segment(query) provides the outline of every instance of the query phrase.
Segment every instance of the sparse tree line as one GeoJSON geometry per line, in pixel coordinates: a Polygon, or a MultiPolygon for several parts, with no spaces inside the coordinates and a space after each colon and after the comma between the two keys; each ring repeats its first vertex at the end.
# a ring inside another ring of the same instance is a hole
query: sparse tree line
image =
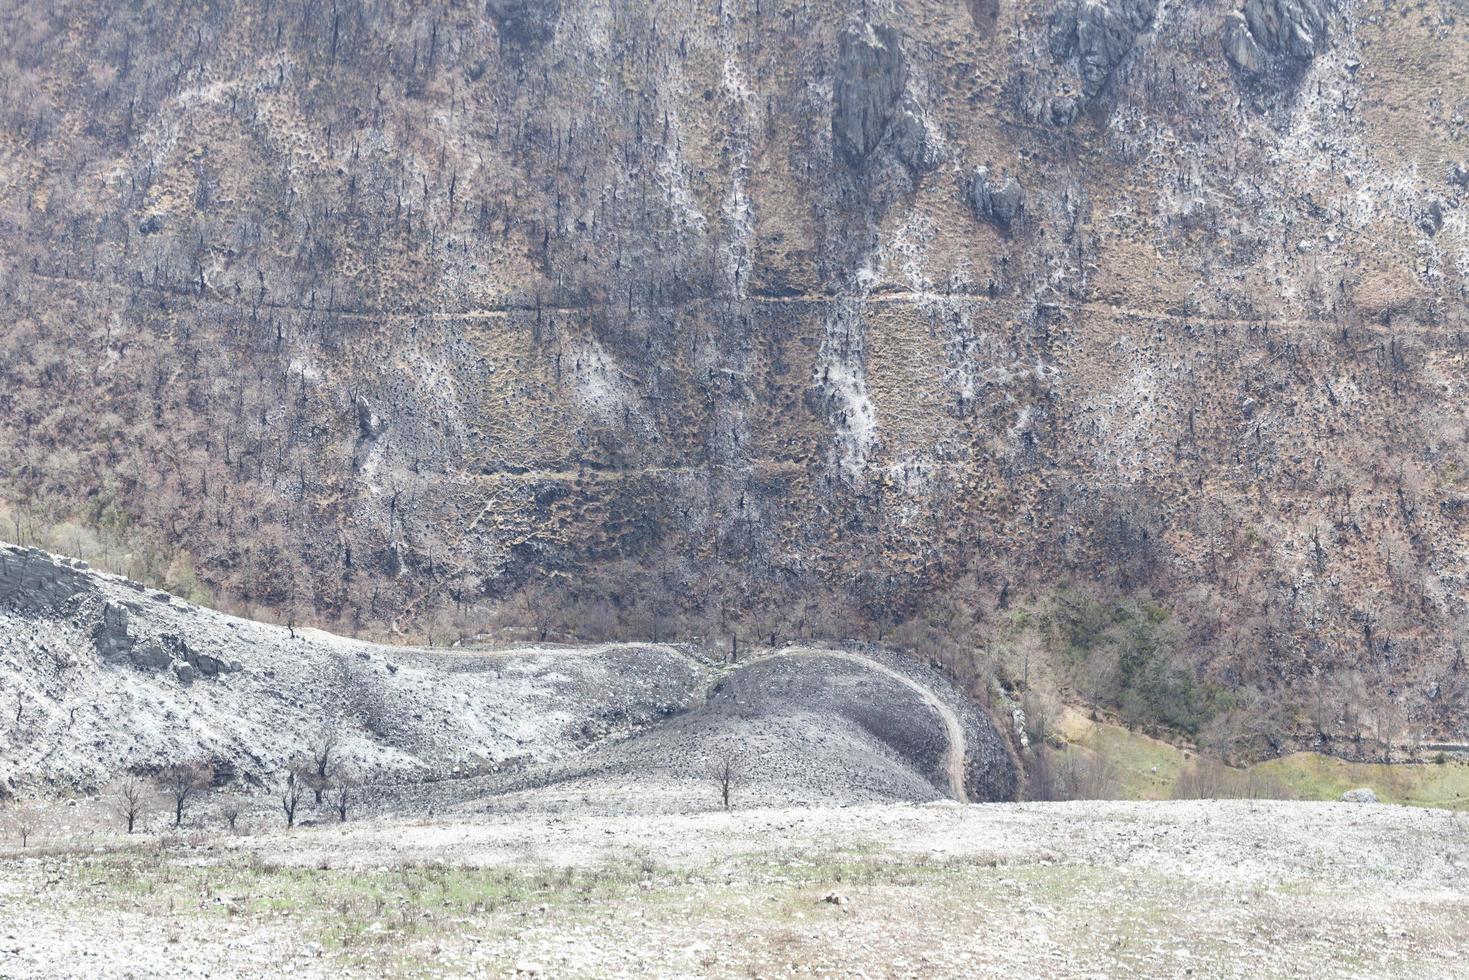
{"type": "MultiPolygon", "coordinates": [[[[174,831],[217,824],[232,833],[239,831],[239,818],[247,809],[260,812],[263,827],[271,823],[267,816],[274,812],[276,825],[291,829],[309,814],[312,822],[329,820],[344,823],[374,801],[374,785],[341,755],[341,733],[335,726],[323,726],[288,764],[258,791],[245,793],[218,786],[217,769],[204,759],[192,759],[164,765],[150,775],[126,774],[103,791],[98,798],[120,831],[130,835],[147,830],[174,831]]],[[[41,808],[35,800],[16,799],[0,804],[0,824],[23,848],[42,831],[41,808]]]]}
{"type": "MultiPolygon", "coordinates": [[[[216,789],[216,770],[205,760],[192,760],[165,765],[150,777],[127,774],[102,793],[101,800],[121,831],[130,836],[151,826],[158,831],[181,831],[193,815],[210,803],[208,819],[234,834],[245,805],[262,794],[245,795],[216,789]]],[[[340,731],[326,726],[312,737],[308,746],[266,787],[264,812],[276,812],[277,825],[292,830],[308,810],[316,818],[345,823],[374,799],[374,786],[342,759],[340,731]]],[[[694,778],[708,784],[714,806],[727,812],[735,809],[750,781],[751,756],[743,741],[731,739],[713,745],[691,760],[695,765],[694,778]]],[[[43,829],[42,809],[36,800],[15,800],[0,805],[0,828],[25,849],[43,829]]],[[[201,828],[207,824],[196,818],[187,825],[201,828]]]]}

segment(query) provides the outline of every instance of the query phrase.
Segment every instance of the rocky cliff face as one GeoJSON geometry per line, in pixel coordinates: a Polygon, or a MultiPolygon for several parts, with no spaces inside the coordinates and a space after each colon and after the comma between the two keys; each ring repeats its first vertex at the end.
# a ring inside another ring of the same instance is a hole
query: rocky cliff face
{"type": "Polygon", "coordinates": [[[1469,42],[1456,2],[1037,0],[847,3],[305,3],[11,5],[0,61],[0,224],[7,328],[0,340],[0,473],[6,497],[52,517],[123,522],[190,554],[203,575],[232,598],[405,623],[555,569],[577,576],[618,561],[656,570],[675,599],[719,591],[743,605],[814,589],[850,598],[864,617],[900,616],[966,574],[994,610],[1067,579],[1160,599],[1186,619],[1191,670],[1264,690],[1350,669],[1380,679],[1430,727],[1449,724],[1466,569],[1464,319],[1469,42]]]}

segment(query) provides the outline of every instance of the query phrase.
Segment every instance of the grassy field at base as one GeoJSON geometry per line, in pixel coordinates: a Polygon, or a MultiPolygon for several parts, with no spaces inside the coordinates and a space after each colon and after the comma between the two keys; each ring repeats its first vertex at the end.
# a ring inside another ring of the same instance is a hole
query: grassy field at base
{"type": "MultiPolygon", "coordinates": [[[[1350,788],[1369,787],[1385,802],[1453,809],[1469,809],[1469,765],[1462,761],[1387,764],[1348,761],[1312,752],[1298,752],[1239,771],[1266,775],[1296,800],[1334,800],[1350,788]]],[[[1095,721],[1073,708],[1067,708],[1058,720],[1057,729],[1068,745],[1067,751],[1079,751],[1108,760],[1114,769],[1118,797],[1125,799],[1150,800],[1171,798],[1177,777],[1198,757],[1196,753],[1117,725],[1095,721]]]]}

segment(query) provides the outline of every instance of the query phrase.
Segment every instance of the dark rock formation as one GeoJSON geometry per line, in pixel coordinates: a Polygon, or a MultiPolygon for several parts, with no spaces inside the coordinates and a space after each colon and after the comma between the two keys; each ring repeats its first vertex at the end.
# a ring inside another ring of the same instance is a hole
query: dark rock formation
{"type": "Polygon", "coordinates": [[[911,171],[922,172],[933,169],[938,162],[928,137],[928,128],[922,110],[914,100],[905,99],[891,128],[891,143],[895,154],[911,171]]]}
{"type": "Polygon", "coordinates": [[[840,38],[836,80],[834,86],[833,135],[837,148],[853,166],[862,167],[888,132],[897,114],[899,101],[907,81],[907,68],[897,32],[890,27],[869,25],[844,31],[840,38]]]}
{"type": "Polygon", "coordinates": [[[517,47],[538,47],[544,45],[554,37],[556,25],[560,12],[560,0],[488,0],[487,11],[496,24],[504,41],[517,47]]]}
{"type": "Polygon", "coordinates": [[[1064,0],[1052,14],[1050,44],[1052,53],[1058,60],[1077,59],[1084,95],[1088,100],[1099,94],[1110,79],[1114,70],[1130,52],[1138,35],[1151,26],[1156,10],[1156,0],[1064,0]]]}
{"type": "Polygon", "coordinates": [[[134,647],[131,653],[131,659],[134,665],[143,669],[159,670],[168,666],[171,662],[171,656],[161,643],[156,640],[148,640],[134,647]]]}
{"type": "Polygon", "coordinates": [[[0,601],[5,601],[24,611],[41,610],[59,605],[88,588],[86,572],[88,565],[82,561],[57,560],[43,550],[0,545],[0,601]]]}
{"type": "Polygon", "coordinates": [[[375,413],[371,404],[365,397],[359,394],[354,401],[354,406],[357,414],[358,428],[363,438],[373,439],[382,434],[386,427],[386,423],[375,413]]]}
{"type": "Polygon", "coordinates": [[[129,656],[136,642],[135,638],[129,634],[129,614],[127,608],[116,603],[108,602],[103,606],[102,617],[93,630],[92,636],[94,644],[99,654],[104,660],[113,661],[129,656]]]}
{"type": "Polygon", "coordinates": [[[1024,189],[1014,177],[1004,177],[992,176],[987,166],[980,166],[973,172],[968,191],[969,205],[978,219],[990,221],[1003,228],[1008,228],[1024,208],[1024,189]]]}
{"type": "Polygon", "coordinates": [[[1242,72],[1253,76],[1270,75],[1296,76],[1327,44],[1328,0],[1248,0],[1242,10],[1231,14],[1224,20],[1223,49],[1230,62],[1242,72]]]}

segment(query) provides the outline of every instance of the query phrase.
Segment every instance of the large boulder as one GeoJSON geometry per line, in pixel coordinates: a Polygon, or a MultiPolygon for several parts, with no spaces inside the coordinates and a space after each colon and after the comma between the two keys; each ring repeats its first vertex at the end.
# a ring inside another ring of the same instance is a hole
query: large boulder
{"type": "Polygon", "coordinates": [[[125,606],[108,601],[103,607],[101,619],[93,629],[92,636],[94,644],[99,654],[104,660],[113,661],[128,657],[137,640],[129,634],[129,611],[125,606]]]}
{"type": "Polygon", "coordinates": [[[170,664],[172,659],[170,653],[162,644],[155,640],[147,640],[134,647],[130,656],[134,665],[140,668],[155,670],[163,669],[170,664]]]}
{"type": "Polygon", "coordinates": [[[992,174],[987,166],[979,166],[973,173],[968,191],[969,204],[976,217],[982,220],[988,220],[1002,228],[1008,229],[1024,208],[1024,189],[1014,177],[1000,177],[992,174]]]}
{"type": "Polygon", "coordinates": [[[895,117],[907,79],[907,68],[897,32],[890,27],[865,24],[845,31],[840,35],[832,121],[834,141],[841,154],[854,166],[863,166],[887,133],[895,117]]]}
{"type": "Polygon", "coordinates": [[[928,125],[922,110],[913,99],[904,99],[891,128],[891,143],[894,153],[913,172],[931,171],[939,162],[928,134],[928,125]]]}
{"type": "Polygon", "coordinates": [[[1326,47],[1329,0],[1247,0],[1242,9],[1225,17],[1222,43],[1225,56],[1241,72],[1254,76],[1273,74],[1296,76],[1326,47]]]}
{"type": "Polygon", "coordinates": [[[1375,803],[1379,801],[1373,789],[1363,787],[1349,790],[1343,793],[1340,798],[1340,802],[1357,803],[1375,803]]]}

